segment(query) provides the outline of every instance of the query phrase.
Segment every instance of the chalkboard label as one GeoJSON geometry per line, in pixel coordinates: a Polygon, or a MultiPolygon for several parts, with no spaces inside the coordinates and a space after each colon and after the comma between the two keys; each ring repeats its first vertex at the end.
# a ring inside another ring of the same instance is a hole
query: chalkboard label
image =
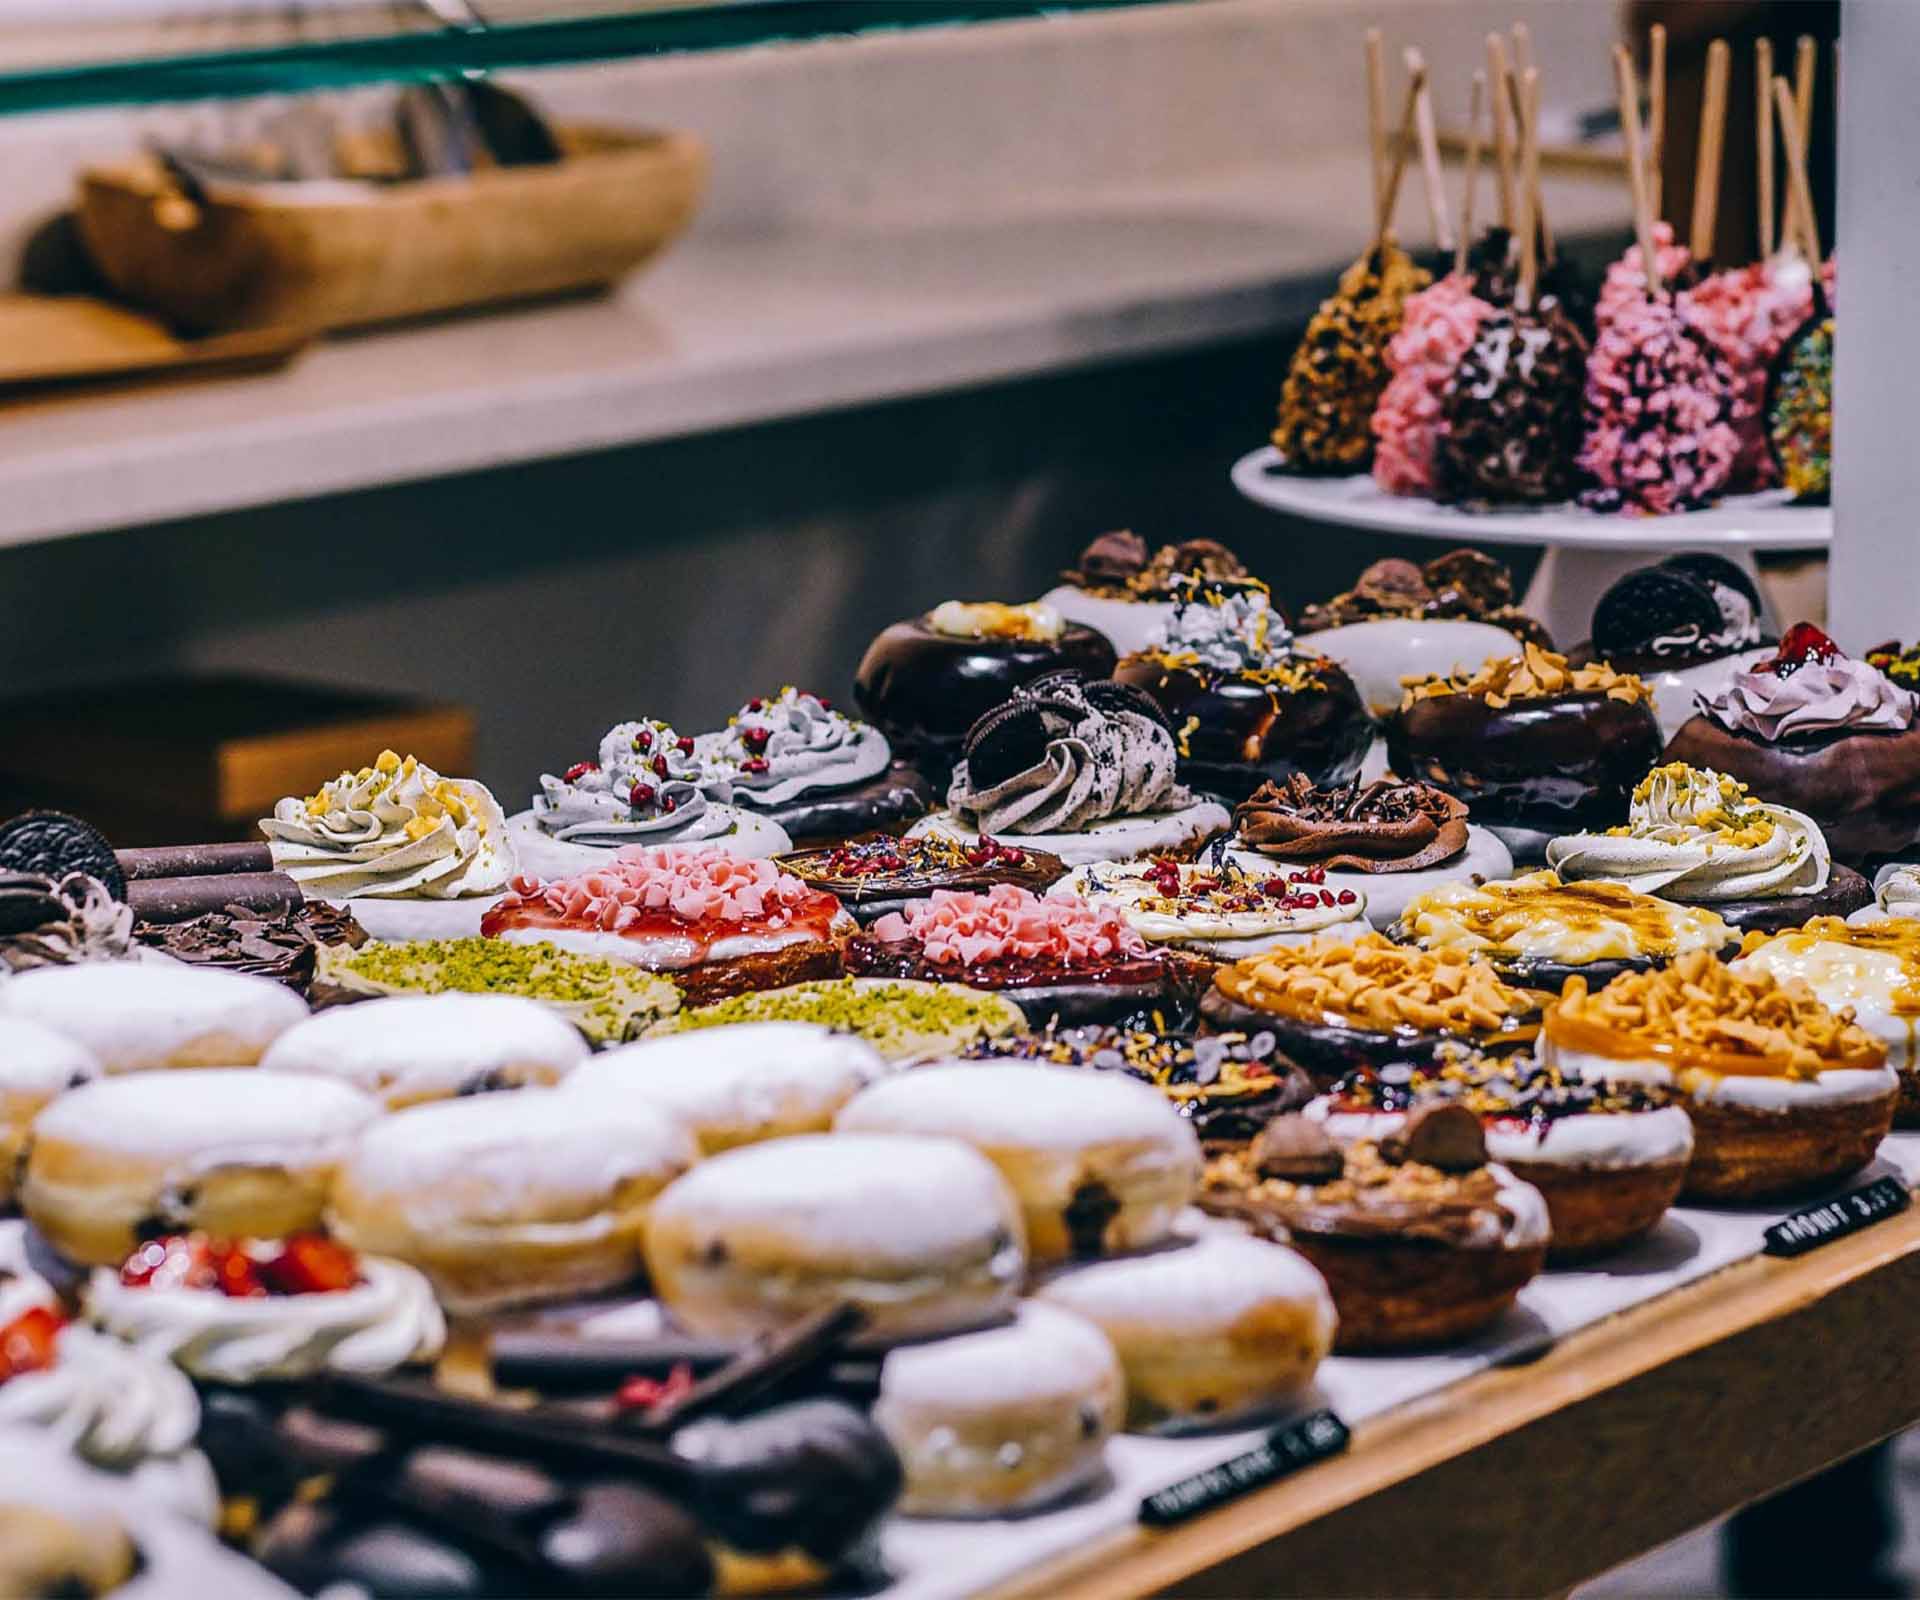
{"type": "Polygon", "coordinates": [[[1180,1481],[1142,1500],[1138,1519],[1147,1526],[1162,1527],[1176,1524],[1278,1479],[1299,1468],[1341,1452],[1349,1442],[1349,1430],[1331,1410],[1318,1411],[1272,1431],[1260,1446],[1180,1481]]]}
{"type": "Polygon", "coordinates": [[[1903,1181],[1887,1176],[1826,1203],[1804,1209],[1767,1228],[1763,1252],[1772,1256],[1794,1257],[1904,1211],[1912,1199],[1903,1181]]]}

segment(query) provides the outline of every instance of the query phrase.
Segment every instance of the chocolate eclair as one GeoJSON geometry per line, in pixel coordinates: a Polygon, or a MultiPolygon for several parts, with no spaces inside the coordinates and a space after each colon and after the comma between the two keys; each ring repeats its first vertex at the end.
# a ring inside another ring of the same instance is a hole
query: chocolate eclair
{"type": "Polygon", "coordinates": [[[1070,621],[1082,623],[1105,634],[1122,655],[1146,648],[1165,624],[1184,579],[1239,580],[1249,575],[1233,551],[1213,540],[1194,539],[1161,546],[1150,554],[1145,541],[1129,530],[1103,534],[1084,549],[1077,566],[1062,573],[1063,583],[1042,598],[1070,621]]]}
{"type": "Polygon", "coordinates": [[[138,922],[132,931],[136,943],[184,963],[273,978],[305,997],[312,989],[320,947],[339,945],[354,950],[365,944],[368,936],[349,910],[322,902],[310,902],[276,913],[255,912],[240,904],[175,923],[138,922]]]}
{"type": "Polygon", "coordinates": [[[942,890],[986,890],[999,883],[1010,883],[1040,894],[1066,874],[1066,864],[1054,855],[982,836],[971,845],[939,834],[905,838],[874,833],[829,846],[796,852],[777,858],[776,865],[812,888],[834,894],[863,926],[942,890]]]}
{"type": "Polygon", "coordinates": [[[948,601],[925,614],[890,625],[867,647],[855,675],[854,698],[864,716],[884,734],[896,754],[914,764],[937,788],[945,783],[969,728],[1017,689],[1048,673],[1071,668],[1099,680],[1111,674],[1118,655],[1103,633],[1069,620],[1049,604],[1011,605],[948,601]]]}
{"type": "Polygon", "coordinates": [[[1463,1106],[1444,1102],[1422,1107],[1393,1136],[1340,1149],[1322,1127],[1298,1115],[1275,1119],[1246,1151],[1221,1154],[1207,1166],[1198,1203],[1205,1211],[1242,1221],[1300,1251],[1324,1275],[1338,1310],[1337,1354],[1429,1346],[1464,1338],[1496,1321],[1543,1266],[1551,1232],[1547,1208],[1538,1190],[1489,1161],[1481,1121],[1463,1106]]]}
{"type": "Polygon", "coordinates": [[[1375,728],[1352,677],[1332,658],[1299,648],[1264,584],[1251,580],[1187,580],[1165,626],[1148,647],[1125,657],[1114,671],[1115,680],[1145,690],[1160,705],[1177,737],[1182,778],[1196,789],[1234,803],[1247,797],[1264,780],[1302,771],[1318,783],[1341,782],[1357,773],[1375,728]]]}

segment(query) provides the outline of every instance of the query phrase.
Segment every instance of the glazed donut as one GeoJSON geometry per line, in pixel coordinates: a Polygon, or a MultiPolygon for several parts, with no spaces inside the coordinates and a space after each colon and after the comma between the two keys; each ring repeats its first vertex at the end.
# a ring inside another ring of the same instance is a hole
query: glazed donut
{"type": "Polygon", "coordinates": [[[1060,1273],[1036,1291],[1037,1298],[1084,1317],[1107,1333],[1126,1372],[1131,1428],[1236,1423],[1295,1399],[1331,1348],[1337,1318],[1325,1279],[1294,1249],[1219,1228],[1209,1228],[1182,1246],[1087,1265],[1060,1273]]]}
{"type": "Polygon", "coordinates": [[[881,1056],[865,1040],[808,1023],[767,1021],[660,1037],[603,1053],[582,1067],[568,1082],[569,1092],[595,1094],[652,1106],[673,1115],[691,1130],[706,1154],[781,1137],[828,1130],[842,1105],[890,1070],[881,1056]]]}
{"type": "Polygon", "coordinates": [[[335,1167],[361,1129],[381,1115],[378,1103],[347,1085],[261,1070],[204,1068],[102,1079],[58,1096],[39,1113],[30,1129],[18,1196],[23,1212],[57,1249],[81,1264],[119,1267],[132,1252],[145,1225],[159,1222],[166,1231],[201,1231],[231,1237],[275,1238],[318,1227],[335,1167]]]}
{"type": "Polygon", "coordinates": [[[1194,1194],[1202,1166],[1201,1146],[1191,1126],[1158,1091],[1123,1075],[1023,1063],[980,1063],[932,1067],[902,1074],[863,1092],[841,1112],[834,1125],[843,1132],[950,1135],[976,1147],[997,1165],[1023,1207],[1030,1258],[1038,1264],[1151,1246],[1163,1239],[1194,1194]]]}
{"type": "MultiPolygon", "coordinates": [[[[745,1338],[775,1330],[825,1306],[851,1301],[867,1314],[865,1342],[882,1343],[980,1326],[1011,1306],[1026,1272],[1026,1253],[1019,1205],[991,1161],[956,1139],[815,1134],[753,1145],[712,1158],[672,1185],[655,1204],[646,1229],[646,1260],[654,1288],[675,1318],[694,1332],[745,1338]]],[[[594,1096],[568,1097],[599,1108],[594,1096]]]]}
{"type": "Polygon", "coordinates": [[[0,986],[0,1011],[44,1025],[88,1048],[108,1075],[166,1068],[245,1066],[257,1063],[274,1038],[308,1015],[306,1004],[282,984],[259,976],[152,962],[105,961],[30,970],[0,986]]]}
{"type": "Polygon", "coordinates": [[[676,1121],[643,1105],[611,1105],[604,1099],[542,1088],[421,1105],[391,1115],[366,1129],[337,1172],[329,1215],[334,1233],[363,1254],[398,1258],[424,1272],[447,1309],[462,1312],[596,1291],[626,1282],[638,1272],[640,1239],[653,1198],[698,1158],[693,1137],[676,1121]]]}
{"type": "Polygon", "coordinates": [[[260,1063],[264,1068],[323,1076],[346,1082],[382,1100],[389,1110],[481,1091],[555,1085],[588,1057],[589,1047],[579,1031],[540,1002],[517,996],[446,993],[378,999],[329,1009],[296,1024],[272,1043],[260,1063]]]}
{"type": "Polygon", "coordinates": [[[43,1107],[62,1092],[100,1075],[99,1061],[83,1045],[38,1023],[0,1014],[0,1212],[12,1209],[17,1163],[31,1122],[43,1107]]]}
{"type": "Polygon", "coordinates": [[[906,1479],[898,1510],[911,1516],[1006,1516],[1053,1503],[1084,1487],[1102,1468],[1106,1443],[1123,1418],[1125,1390],[1120,1361],[1105,1334],[1090,1322],[1050,1306],[1025,1301],[1010,1324],[895,1350],[884,1361],[873,1416],[902,1460],[906,1479]]]}

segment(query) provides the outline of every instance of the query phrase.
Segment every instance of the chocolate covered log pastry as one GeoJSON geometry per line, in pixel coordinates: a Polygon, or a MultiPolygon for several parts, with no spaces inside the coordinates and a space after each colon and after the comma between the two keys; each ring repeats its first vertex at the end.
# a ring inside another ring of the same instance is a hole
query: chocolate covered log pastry
{"type": "Polygon", "coordinates": [[[1287,948],[1221,968],[1200,1007],[1203,1020],[1211,1029],[1272,1030],[1286,1054],[1326,1082],[1360,1065],[1431,1059],[1446,1043],[1465,1043],[1501,1049],[1525,1046],[1537,1035],[1538,997],[1505,983],[1492,965],[1458,950],[1427,951],[1398,946],[1374,933],[1345,944],[1287,948]]]}
{"type": "Polygon", "coordinates": [[[114,854],[129,883],[146,879],[268,873],[273,869],[271,847],[263,842],[221,842],[121,849],[114,854]]]}
{"type": "Polygon", "coordinates": [[[1297,647],[1265,585],[1253,580],[1190,581],[1180,594],[1164,631],[1146,649],[1123,658],[1113,674],[1118,681],[1145,690],[1159,705],[1178,741],[1181,776],[1196,788],[1233,802],[1245,798],[1262,780],[1301,770],[1319,782],[1339,782],[1355,774],[1373,735],[1373,723],[1353,681],[1335,660],[1297,647]]]}
{"type": "Polygon", "coordinates": [[[1858,869],[1876,858],[1900,857],[1920,838],[1920,700],[1866,663],[1849,658],[1821,631],[1804,622],[1789,630],[1775,657],[1745,667],[1701,706],[1670,740],[1663,759],[1722,772],[1747,784],[1757,799],[1803,812],[1820,826],[1836,861],[1858,869]]]}
{"type": "Polygon", "coordinates": [[[1235,580],[1249,576],[1234,552],[1212,540],[1195,539],[1161,547],[1150,556],[1145,542],[1129,531],[1102,535],[1083,551],[1078,568],[1062,573],[1063,584],[1044,595],[1042,603],[1053,606],[1065,619],[1099,630],[1122,656],[1146,648],[1171,616],[1174,600],[1186,579],[1235,580]]]}
{"type": "Polygon", "coordinates": [[[1763,971],[1733,971],[1705,951],[1695,951],[1659,972],[1625,974],[1596,991],[1576,976],[1547,1014],[1543,1035],[1546,1060],[1587,1080],[1670,1083],[1682,1094],[1695,1131],[1695,1147],[1683,1196],[1695,1199],[1749,1201],[1813,1190],[1850,1175],[1871,1161],[1891,1123],[1899,1086],[1883,1046],[1844,1012],[1831,1011],[1799,980],[1780,981],[1763,971]]]}
{"type": "Polygon", "coordinates": [[[141,878],[129,882],[127,900],[136,918],[144,924],[181,922],[231,908],[271,916],[293,913],[306,902],[300,886],[285,873],[271,872],[141,878]]]}
{"type": "Polygon", "coordinates": [[[269,977],[307,997],[311,992],[321,948],[336,946],[349,951],[363,947],[368,937],[349,911],[321,902],[307,902],[279,914],[262,914],[239,905],[176,922],[135,924],[134,938],[141,945],[188,964],[269,977]]]}
{"type": "Polygon", "coordinates": [[[1479,1118],[1461,1106],[1442,1103],[1420,1109],[1392,1138],[1340,1149],[1318,1125],[1298,1116],[1278,1118],[1246,1151],[1224,1154],[1209,1164],[1198,1202],[1205,1210],[1249,1223],[1258,1232],[1294,1246],[1324,1276],[1338,1312],[1335,1353],[1420,1347],[1462,1339],[1496,1321],[1543,1265],[1551,1233],[1547,1209],[1540,1192],[1489,1159],[1479,1118]]]}
{"type": "Polygon", "coordinates": [[[1602,663],[1573,669],[1565,658],[1529,645],[1521,656],[1489,661],[1472,673],[1424,679],[1408,684],[1398,712],[1385,724],[1391,769],[1404,777],[1432,783],[1464,799],[1475,822],[1557,832],[1584,825],[1608,826],[1624,818],[1631,789],[1659,757],[1660,731],[1645,684],[1602,663]]]}
{"type": "Polygon", "coordinates": [[[970,845],[939,833],[906,838],[877,834],[779,857],[776,865],[814,889],[834,894],[862,926],[930,896],[936,889],[985,890],[1003,882],[1042,893],[1067,873],[1061,859],[1027,846],[1008,844],[984,835],[970,845]]]}
{"type": "Polygon", "coordinates": [[[971,726],[1019,688],[1055,671],[1074,670],[1098,680],[1110,675],[1118,655],[1106,636],[1090,627],[1068,621],[1052,606],[946,602],[921,616],[891,625],[870,643],[856,671],[854,697],[863,715],[883,732],[896,753],[914,764],[937,787],[946,781],[971,726]]]}
{"type": "Polygon", "coordinates": [[[1689,951],[1724,952],[1739,936],[1712,908],[1679,905],[1607,880],[1566,884],[1551,872],[1537,872],[1503,882],[1450,885],[1416,896],[1390,932],[1397,940],[1431,949],[1456,951],[1491,963],[1510,984],[1556,993],[1569,977],[1580,973],[1596,986],[1621,973],[1660,966],[1689,951]]]}
{"type": "Polygon", "coordinates": [[[134,914],[122,899],[115,899],[107,885],[83,872],[73,872],[56,879],[35,872],[0,872],[0,966],[14,974],[40,968],[125,959],[131,952],[134,914]]]}

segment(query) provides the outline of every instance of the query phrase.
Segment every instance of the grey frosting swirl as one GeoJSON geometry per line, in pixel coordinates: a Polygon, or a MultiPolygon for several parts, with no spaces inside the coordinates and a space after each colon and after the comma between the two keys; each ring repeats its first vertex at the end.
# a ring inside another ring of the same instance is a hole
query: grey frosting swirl
{"type": "Polygon", "coordinates": [[[684,750],[682,737],[665,721],[651,720],[618,723],[601,740],[598,762],[565,777],[543,775],[531,806],[538,826],[559,840],[590,845],[659,844],[697,841],[728,831],[732,819],[711,810],[708,791],[711,781],[699,749],[684,750]],[[642,786],[643,803],[634,803],[636,786],[642,786]]]}
{"type": "Polygon", "coordinates": [[[787,686],[777,696],[748,702],[725,729],[696,738],[696,757],[703,765],[708,795],[722,802],[755,807],[778,806],[811,791],[844,788],[877,777],[888,765],[892,754],[883,734],[832,709],[816,696],[787,686]]]}

